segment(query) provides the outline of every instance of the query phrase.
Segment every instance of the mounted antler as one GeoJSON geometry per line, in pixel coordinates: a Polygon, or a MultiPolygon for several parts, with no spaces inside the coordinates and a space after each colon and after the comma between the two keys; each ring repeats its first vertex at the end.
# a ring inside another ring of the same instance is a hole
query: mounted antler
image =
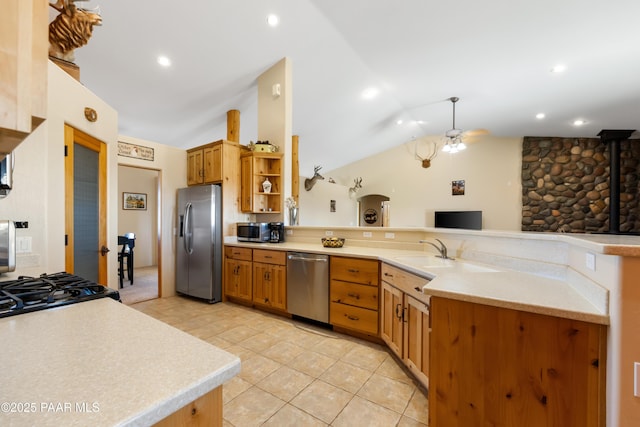
{"type": "Polygon", "coordinates": [[[324,180],[324,177],[319,174],[318,172],[321,168],[321,166],[314,166],[314,173],[313,177],[309,179],[309,178],[305,179],[305,189],[306,191],[310,191],[313,187],[318,179],[323,180],[324,180]]]}
{"type": "Polygon", "coordinates": [[[355,195],[357,191],[361,188],[362,188],[362,178],[360,177],[354,179],[354,186],[350,188],[349,189],[349,196],[355,195]]]}
{"type": "Polygon", "coordinates": [[[417,147],[418,143],[416,142],[415,146],[415,150],[414,152],[415,158],[422,161],[422,167],[425,168],[429,168],[431,165],[431,160],[435,158],[437,156],[438,152],[436,143],[432,142],[433,141],[428,141],[429,144],[430,142],[433,146],[427,157],[424,158],[419,155],[418,156],[417,147]]]}

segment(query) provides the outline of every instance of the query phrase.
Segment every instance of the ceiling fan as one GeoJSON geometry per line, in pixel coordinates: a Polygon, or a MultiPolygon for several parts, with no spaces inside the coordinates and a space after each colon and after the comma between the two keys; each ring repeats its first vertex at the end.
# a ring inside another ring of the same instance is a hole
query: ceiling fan
{"type": "Polygon", "coordinates": [[[445,144],[442,149],[443,152],[454,153],[466,149],[466,145],[463,140],[463,137],[475,135],[485,134],[489,132],[483,129],[479,130],[463,132],[462,130],[456,128],[455,123],[455,107],[460,98],[457,97],[452,97],[447,99],[452,103],[453,111],[453,116],[452,129],[445,132],[445,144]]]}

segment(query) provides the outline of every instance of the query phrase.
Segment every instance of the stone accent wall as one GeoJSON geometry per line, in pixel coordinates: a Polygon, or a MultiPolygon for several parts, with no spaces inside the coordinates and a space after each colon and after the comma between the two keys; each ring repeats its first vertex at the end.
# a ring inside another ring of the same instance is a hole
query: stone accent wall
{"type": "MultiPolygon", "coordinates": [[[[609,203],[610,199],[609,176],[609,146],[596,138],[525,137],[523,141],[522,170],[522,231],[529,231],[587,233],[607,232],[609,228],[609,203]]],[[[640,141],[625,141],[621,143],[620,232],[640,232],[640,213],[638,202],[640,151],[640,141]]]]}

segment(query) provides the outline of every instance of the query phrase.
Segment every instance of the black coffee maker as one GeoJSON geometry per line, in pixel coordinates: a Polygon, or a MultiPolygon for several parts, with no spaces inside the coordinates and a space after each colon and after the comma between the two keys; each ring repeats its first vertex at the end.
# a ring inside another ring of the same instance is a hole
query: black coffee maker
{"type": "Polygon", "coordinates": [[[269,222],[270,237],[269,242],[272,243],[277,243],[284,242],[284,222],[269,222]]]}

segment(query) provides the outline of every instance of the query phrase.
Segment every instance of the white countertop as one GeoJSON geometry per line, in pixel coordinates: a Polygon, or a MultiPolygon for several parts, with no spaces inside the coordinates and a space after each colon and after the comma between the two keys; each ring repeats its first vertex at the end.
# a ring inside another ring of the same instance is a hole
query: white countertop
{"type": "Polygon", "coordinates": [[[158,421],[232,378],[240,371],[240,359],[231,354],[109,298],[105,298],[52,309],[29,313],[0,319],[0,365],[3,369],[0,384],[0,426],[113,426],[117,425],[146,426],[158,421]]]}
{"type": "Polygon", "coordinates": [[[375,259],[388,263],[412,273],[432,280],[423,289],[424,294],[444,297],[500,307],[602,324],[609,324],[609,317],[605,307],[597,307],[570,284],[564,281],[477,263],[459,259],[454,261],[452,266],[444,268],[423,266],[424,263],[407,261],[407,258],[435,257],[431,254],[420,251],[346,245],[341,248],[324,248],[321,244],[287,241],[280,243],[252,243],[238,242],[233,238],[226,238],[225,245],[262,249],[318,253],[330,255],[359,257],[375,259]],[[479,271],[472,271],[476,267],[479,271]]]}

